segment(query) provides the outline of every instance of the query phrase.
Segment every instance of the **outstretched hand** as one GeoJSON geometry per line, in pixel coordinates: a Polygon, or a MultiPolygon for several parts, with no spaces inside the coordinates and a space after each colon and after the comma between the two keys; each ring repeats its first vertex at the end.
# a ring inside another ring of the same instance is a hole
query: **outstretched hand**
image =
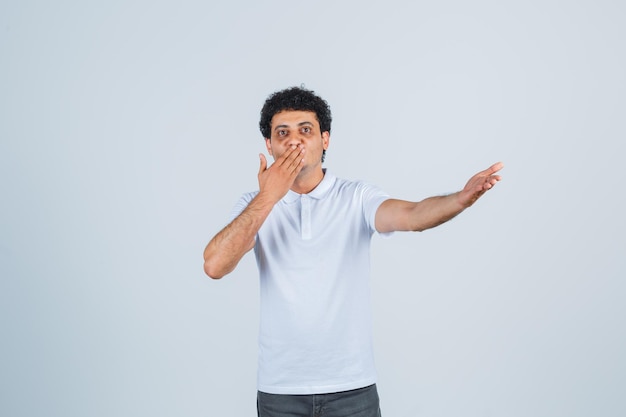
{"type": "Polygon", "coordinates": [[[495,184],[501,180],[501,175],[494,175],[505,166],[502,162],[499,162],[494,164],[487,169],[478,173],[471,178],[470,179],[465,186],[458,194],[459,203],[466,208],[472,205],[486,192],[492,188],[495,184]]]}
{"type": "Polygon", "coordinates": [[[293,184],[296,178],[303,166],[303,159],[304,148],[301,146],[294,146],[287,150],[268,168],[266,159],[264,155],[260,153],[260,165],[258,177],[260,192],[266,195],[275,203],[282,199],[293,184]]]}

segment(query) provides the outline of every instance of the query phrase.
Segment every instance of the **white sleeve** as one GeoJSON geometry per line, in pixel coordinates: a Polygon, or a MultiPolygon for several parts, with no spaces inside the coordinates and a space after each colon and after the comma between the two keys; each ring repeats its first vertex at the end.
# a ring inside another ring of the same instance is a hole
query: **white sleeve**
{"type": "Polygon", "coordinates": [[[230,216],[229,223],[233,221],[237,217],[240,215],[252,200],[258,193],[258,192],[251,192],[243,194],[238,201],[234,207],[232,211],[230,216]]]}
{"type": "MultiPolygon", "coordinates": [[[[363,211],[365,219],[371,231],[378,233],[375,227],[375,218],[378,209],[382,203],[390,198],[389,195],[377,187],[366,183],[362,183],[362,191],[363,211]]],[[[384,237],[393,235],[393,231],[389,233],[379,234],[384,237]]]]}

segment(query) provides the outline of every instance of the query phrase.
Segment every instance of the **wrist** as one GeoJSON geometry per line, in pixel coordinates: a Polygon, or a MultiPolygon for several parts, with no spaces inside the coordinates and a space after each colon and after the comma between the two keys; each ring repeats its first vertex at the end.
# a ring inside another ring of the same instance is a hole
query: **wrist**
{"type": "Polygon", "coordinates": [[[450,195],[452,198],[453,196],[454,203],[458,212],[460,212],[464,210],[470,206],[471,205],[467,203],[463,196],[462,191],[460,191],[450,195]]]}
{"type": "Polygon", "coordinates": [[[260,207],[264,207],[270,210],[275,204],[279,202],[282,197],[279,197],[268,191],[260,190],[255,199],[260,207]]]}

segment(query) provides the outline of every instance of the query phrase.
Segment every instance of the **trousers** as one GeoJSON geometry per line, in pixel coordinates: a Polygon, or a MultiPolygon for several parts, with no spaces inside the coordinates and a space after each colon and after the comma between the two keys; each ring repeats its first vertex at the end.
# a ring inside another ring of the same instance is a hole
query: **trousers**
{"type": "Polygon", "coordinates": [[[325,394],[299,395],[270,394],[258,391],[257,396],[257,407],[258,417],[381,417],[379,398],[375,384],[364,388],[341,392],[325,394]]]}

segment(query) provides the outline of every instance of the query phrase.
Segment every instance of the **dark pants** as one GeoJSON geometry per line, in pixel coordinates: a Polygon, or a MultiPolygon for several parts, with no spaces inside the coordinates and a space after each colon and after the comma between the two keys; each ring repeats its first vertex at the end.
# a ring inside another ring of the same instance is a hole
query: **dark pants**
{"type": "Polygon", "coordinates": [[[381,415],[376,384],[367,387],[354,390],[328,394],[296,395],[267,394],[259,391],[257,397],[257,408],[259,417],[380,417],[381,415]]]}

